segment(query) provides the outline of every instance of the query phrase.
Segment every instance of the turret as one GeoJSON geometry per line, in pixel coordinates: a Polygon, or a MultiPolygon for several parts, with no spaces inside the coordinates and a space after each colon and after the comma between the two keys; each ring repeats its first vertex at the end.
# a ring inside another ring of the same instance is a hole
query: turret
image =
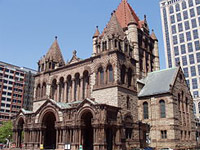
{"type": "Polygon", "coordinates": [[[46,55],[41,58],[38,63],[38,71],[41,72],[47,71],[50,70],[55,69],[64,65],[65,65],[65,63],[62,55],[61,52],[60,48],[57,41],[57,36],[56,36],[54,41],[46,55]]]}
{"type": "Polygon", "coordinates": [[[98,52],[97,51],[97,40],[100,34],[99,29],[98,31],[98,26],[96,26],[96,30],[93,36],[93,54],[91,55],[95,56],[98,52]]]}
{"type": "MultiPolygon", "coordinates": [[[[132,56],[133,55],[132,57],[138,62],[139,62],[139,54],[138,39],[138,25],[136,21],[133,16],[131,16],[130,21],[128,24],[128,28],[127,35],[128,40],[133,48],[133,52],[132,56]]],[[[136,66],[136,72],[139,76],[139,63],[137,63],[136,66]]]]}
{"type": "Polygon", "coordinates": [[[154,30],[152,30],[151,38],[154,40],[154,46],[153,53],[155,57],[154,60],[154,69],[155,71],[160,70],[159,54],[158,44],[158,40],[154,32],[154,30]]]}

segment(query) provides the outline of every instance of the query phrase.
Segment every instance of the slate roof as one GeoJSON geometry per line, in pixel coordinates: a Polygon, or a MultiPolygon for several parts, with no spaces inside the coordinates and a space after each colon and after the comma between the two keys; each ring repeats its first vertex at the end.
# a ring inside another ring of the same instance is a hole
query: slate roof
{"type": "Polygon", "coordinates": [[[141,91],[139,92],[138,97],[151,96],[153,95],[166,93],[170,92],[170,85],[173,85],[174,83],[175,78],[178,72],[179,68],[175,67],[177,68],[171,68],[163,70],[153,72],[149,73],[148,73],[147,77],[141,80],[141,82],[145,84],[141,91]]]}

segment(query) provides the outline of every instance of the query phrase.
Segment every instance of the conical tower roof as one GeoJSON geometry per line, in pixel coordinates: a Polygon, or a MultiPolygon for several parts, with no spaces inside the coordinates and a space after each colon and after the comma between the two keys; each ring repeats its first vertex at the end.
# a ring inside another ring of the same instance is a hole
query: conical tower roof
{"type": "Polygon", "coordinates": [[[106,27],[104,30],[104,35],[107,36],[112,36],[113,34],[117,34],[121,37],[124,37],[125,35],[123,30],[122,27],[121,27],[116,15],[116,12],[113,12],[111,16],[111,18],[106,27]]]}
{"type": "Polygon", "coordinates": [[[55,40],[51,46],[45,57],[46,60],[53,60],[55,62],[59,63],[59,65],[64,65],[65,63],[60,49],[57,39],[57,37],[55,37],[55,40]]]}
{"type": "Polygon", "coordinates": [[[122,28],[125,28],[129,26],[127,25],[131,22],[134,22],[138,24],[139,20],[139,19],[134,11],[127,1],[128,0],[122,0],[117,9],[116,10],[116,15],[119,22],[122,28]]]}
{"type": "Polygon", "coordinates": [[[94,37],[92,38],[97,37],[101,34],[100,33],[98,29],[98,26],[96,26],[96,30],[93,36],[94,37]]]}

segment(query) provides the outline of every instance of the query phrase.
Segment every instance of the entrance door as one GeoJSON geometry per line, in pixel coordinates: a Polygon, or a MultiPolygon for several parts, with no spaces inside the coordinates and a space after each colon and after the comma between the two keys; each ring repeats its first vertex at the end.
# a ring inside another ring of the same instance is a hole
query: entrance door
{"type": "Polygon", "coordinates": [[[83,149],[86,150],[93,150],[93,130],[92,126],[91,121],[93,117],[91,113],[89,112],[86,113],[85,112],[81,118],[83,120],[84,124],[84,126],[82,130],[83,142],[83,149]]]}
{"type": "Polygon", "coordinates": [[[56,147],[56,136],[55,123],[56,119],[54,114],[52,113],[47,113],[44,118],[44,122],[43,122],[46,128],[45,127],[44,136],[44,148],[47,149],[55,149],[56,147]]]}

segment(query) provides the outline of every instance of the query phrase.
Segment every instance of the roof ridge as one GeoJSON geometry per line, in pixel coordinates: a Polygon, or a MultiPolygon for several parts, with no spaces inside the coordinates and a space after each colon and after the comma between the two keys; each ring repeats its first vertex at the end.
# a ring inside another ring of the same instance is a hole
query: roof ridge
{"type": "Polygon", "coordinates": [[[149,74],[158,73],[156,72],[161,72],[174,69],[178,69],[178,67],[174,67],[170,68],[167,68],[155,71],[147,73],[149,74]]]}

